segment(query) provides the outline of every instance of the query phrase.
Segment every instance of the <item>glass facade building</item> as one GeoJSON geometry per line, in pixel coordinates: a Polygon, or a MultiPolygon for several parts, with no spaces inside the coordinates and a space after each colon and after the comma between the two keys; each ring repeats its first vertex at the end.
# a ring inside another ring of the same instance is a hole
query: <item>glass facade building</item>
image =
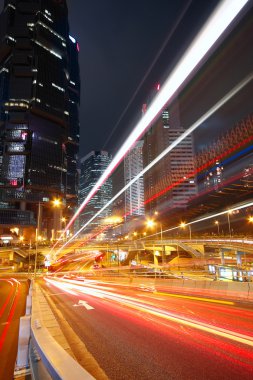
{"type": "MultiPolygon", "coordinates": [[[[182,142],[155,165],[144,175],[145,203],[145,211],[151,215],[158,210],[162,213],[168,214],[170,209],[178,210],[186,208],[190,199],[197,194],[197,189],[195,176],[188,177],[189,173],[194,173],[194,151],[192,135],[188,135],[182,142]]],[[[179,103],[176,101],[168,108],[163,111],[158,119],[144,136],[143,155],[144,167],[154,160],[158,155],[175,141],[185,131],[181,125],[180,120],[179,103]]]]}
{"type": "MultiPolygon", "coordinates": [[[[145,215],[144,204],[144,184],[143,177],[139,177],[125,192],[125,219],[130,219],[134,216],[141,216],[145,215]]],[[[124,159],[124,168],[125,186],[140,173],[143,169],[143,156],[142,152],[143,146],[143,140],[140,140],[133,146],[124,159]]]]}
{"type": "Polygon", "coordinates": [[[15,224],[29,225],[35,223],[31,216],[36,209],[38,202],[45,202],[55,197],[61,198],[71,209],[77,202],[77,159],[79,140],[79,116],[80,84],[78,58],[79,46],[75,39],[69,35],[68,16],[66,1],[42,0],[25,1],[15,0],[6,0],[0,16],[0,180],[1,191],[0,196],[0,225],[9,225],[8,220],[12,220],[11,214],[24,213],[24,217],[18,219],[15,224]]]}
{"type": "MultiPolygon", "coordinates": [[[[81,204],[90,192],[107,167],[110,163],[112,158],[106,151],[92,151],[89,153],[80,160],[80,172],[79,195],[79,203],[81,204]]],[[[82,212],[79,217],[79,224],[80,228],[94,216],[112,197],[112,179],[108,178],[107,180],[101,187],[88,203],[82,212]]],[[[99,226],[103,223],[103,219],[111,215],[111,207],[109,206],[98,216],[93,220],[89,226],[83,230],[83,234],[89,232],[99,226]]]]}

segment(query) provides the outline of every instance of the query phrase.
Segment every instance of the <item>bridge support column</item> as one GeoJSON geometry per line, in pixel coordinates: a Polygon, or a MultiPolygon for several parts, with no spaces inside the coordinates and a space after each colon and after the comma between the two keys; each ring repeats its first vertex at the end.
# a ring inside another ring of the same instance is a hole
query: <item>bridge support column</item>
{"type": "Polygon", "coordinates": [[[245,252],[240,251],[236,251],[236,255],[237,265],[240,266],[242,265],[242,256],[243,254],[245,258],[245,252]]]}
{"type": "Polygon", "coordinates": [[[241,266],[242,262],[241,256],[241,252],[236,251],[236,258],[237,266],[241,266]]]}
{"type": "Polygon", "coordinates": [[[225,263],[224,251],[221,247],[220,253],[221,259],[221,265],[224,265],[225,263]]]}
{"type": "Polygon", "coordinates": [[[158,257],[156,256],[156,252],[154,249],[153,253],[154,259],[154,266],[157,267],[158,265],[158,257]]]}

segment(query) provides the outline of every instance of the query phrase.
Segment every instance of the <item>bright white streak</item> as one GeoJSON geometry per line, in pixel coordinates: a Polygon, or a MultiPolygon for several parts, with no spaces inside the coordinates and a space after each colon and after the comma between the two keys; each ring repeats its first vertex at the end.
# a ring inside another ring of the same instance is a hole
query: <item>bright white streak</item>
{"type": "MultiPolygon", "coordinates": [[[[222,215],[227,214],[234,211],[239,210],[244,208],[253,206],[253,201],[242,205],[233,207],[228,209],[229,210],[222,211],[218,213],[209,215],[206,216],[195,220],[188,223],[185,223],[185,226],[188,226],[194,224],[210,219],[215,218],[222,215]]],[[[177,229],[181,228],[180,224],[179,226],[176,226],[163,231],[163,233],[171,231],[177,229]]],[[[153,236],[161,233],[159,232],[148,236],[153,236]]],[[[142,240],[146,238],[141,238],[137,240],[142,240]]]]}
{"type": "Polygon", "coordinates": [[[112,161],[77,210],[67,225],[65,231],[69,228],[79,214],[103,184],[133,145],[144,132],[157,115],[164,107],[200,62],[222,34],[249,0],[223,0],[217,7],[189,47],[179,62],[166,81],[146,113],[139,122],[121,147],[112,161]]]}
{"type": "MultiPolygon", "coordinates": [[[[203,115],[190,127],[181,135],[174,141],[159,155],[139,173],[123,188],[105,205],[74,234],[56,253],[56,255],[61,252],[62,249],[78,236],[81,231],[85,228],[101,213],[122,194],[128,188],[134,183],[165,156],[182,141],[186,137],[190,134],[196,129],[206,120],[211,116],[237,93],[253,79],[253,74],[251,74],[248,76],[235,87],[221,99],[209,110],[203,115]]],[[[178,227],[174,227],[173,229],[179,228],[178,227]]],[[[166,231],[173,230],[170,229],[166,231]]]]}

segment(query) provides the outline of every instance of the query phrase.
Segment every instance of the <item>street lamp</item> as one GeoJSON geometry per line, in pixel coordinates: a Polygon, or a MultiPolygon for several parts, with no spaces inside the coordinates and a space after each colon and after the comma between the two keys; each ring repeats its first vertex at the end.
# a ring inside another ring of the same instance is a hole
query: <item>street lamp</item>
{"type": "Polygon", "coordinates": [[[155,222],[154,220],[150,219],[149,218],[146,222],[146,224],[148,228],[152,228],[157,224],[159,224],[160,228],[160,238],[162,242],[163,239],[163,233],[162,224],[159,222],[155,222]]]}
{"type": "Polygon", "coordinates": [[[218,232],[218,236],[219,234],[219,222],[220,221],[216,220],[215,223],[217,226],[218,232]]]}
{"type": "Polygon", "coordinates": [[[228,210],[227,215],[228,220],[229,232],[230,240],[231,238],[231,229],[230,218],[230,214],[233,212],[230,210],[228,210]]]}
{"type": "Polygon", "coordinates": [[[184,229],[187,225],[189,229],[189,233],[190,241],[192,239],[192,235],[191,228],[190,224],[186,224],[185,222],[181,222],[180,227],[184,229]]]}
{"type": "Polygon", "coordinates": [[[53,201],[52,199],[53,206],[56,207],[60,207],[62,203],[61,199],[57,198],[56,197],[53,201]]]}
{"type": "Polygon", "coordinates": [[[155,224],[154,220],[150,219],[149,218],[146,222],[147,227],[149,228],[153,228],[155,225],[155,224]]]}
{"type": "Polygon", "coordinates": [[[58,238],[57,233],[57,231],[61,230],[61,223],[62,219],[61,214],[62,216],[62,207],[63,203],[61,199],[59,198],[54,198],[52,201],[52,206],[54,209],[53,217],[53,221],[52,238],[53,240],[58,238]]]}
{"type": "Polygon", "coordinates": [[[35,255],[34,272],[34,280],[36,280],[37,264],[38,246],[38,242],[40,234],[41,215],[41,204],[39,201],[38,208],[37,225],[36,231],[35,244],[35,255]]]}

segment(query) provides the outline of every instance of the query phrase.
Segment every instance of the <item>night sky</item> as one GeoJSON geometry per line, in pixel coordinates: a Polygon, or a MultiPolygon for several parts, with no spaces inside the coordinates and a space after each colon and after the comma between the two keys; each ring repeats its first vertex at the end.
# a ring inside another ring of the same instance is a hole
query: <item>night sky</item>
{"type": "Polygon", "coordinates": [[[80,45],[81,101],[80,115],[81,133],[80,157],[93,149],[99,150],[104,149],[114,153],[131,130],[141,115],[142,104],[147,100],[156,83],[164,80],[191,38],[202,24],[212,8],[217,4],[217,0],[211,0],[207,2],[202,0],[155,0],[131,0],[127,1],[109,0],[95,0],[91,1],[77,0],[68,0],[70,32],[78,40],[80,45]]]}

